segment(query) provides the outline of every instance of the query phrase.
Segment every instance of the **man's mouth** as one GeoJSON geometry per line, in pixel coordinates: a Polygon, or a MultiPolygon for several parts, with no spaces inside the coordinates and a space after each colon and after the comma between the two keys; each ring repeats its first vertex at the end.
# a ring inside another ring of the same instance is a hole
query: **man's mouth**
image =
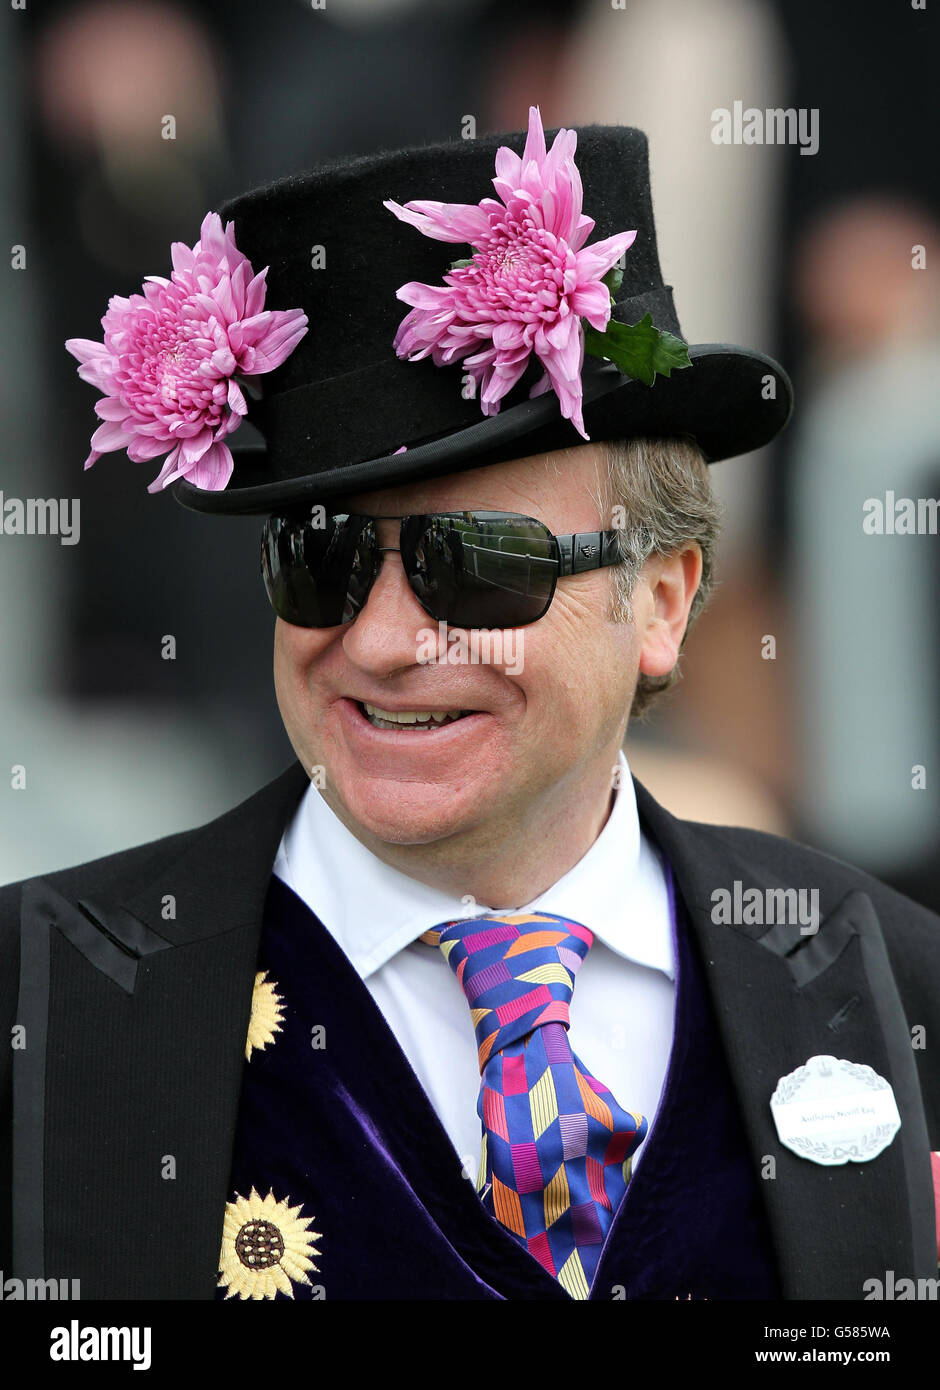
{"type": "Polygon", "coordinates": [[[390,711],[364,702],[357,702],[359,710],[375,728],[399,731],[435,731],[475,711],[458,709],[433,711],[411,710],[390,711]]]}

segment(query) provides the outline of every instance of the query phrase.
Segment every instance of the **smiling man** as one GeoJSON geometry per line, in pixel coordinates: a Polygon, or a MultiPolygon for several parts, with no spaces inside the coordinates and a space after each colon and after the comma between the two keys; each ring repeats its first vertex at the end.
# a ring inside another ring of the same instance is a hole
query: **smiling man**
{"type": "Polygon", "coordinates": [[[15,1037],[0,1082],[13,1201],[0,1259],[18,1277],[80,1278],[83,1297],[195,1299],[861,1299],[871,1278],[931,1278],[938,1259],[931,1151],[940,1148],[940,1086],[932,1051],[916,1042],[939,1031],[938,918],[854,868],[774,836],[676,821],[631,777],[621,748],[628,723],[673,679],[686,630],[708,596],[718,519],[707,464],[766,444],[787,422],[792,394],[780,365],[743,346],[685,343],[658,265],[643,134],[618,127],[559,133],[549,151],[535,110],[527,134],[394,152],[312,172],[248,193],[205,222],[197,247],[174,246],[174,275],[108,307],[103,344],[72,339],[85,378],[105,393],[89,461],[115,448],[143,461],[171,449],[155,483],[198,511],[265,516],[261,569],[275,615],[276,698],[298,761],[273,783],[211,825],[3,890],[0,901],[2,1016],[15,1037]],[[265,450],[232,455],[225,440],[247,413],[263,434],[265,450]],[[788,908],[802,893],[820,904],[811,926],[788,908]]]}

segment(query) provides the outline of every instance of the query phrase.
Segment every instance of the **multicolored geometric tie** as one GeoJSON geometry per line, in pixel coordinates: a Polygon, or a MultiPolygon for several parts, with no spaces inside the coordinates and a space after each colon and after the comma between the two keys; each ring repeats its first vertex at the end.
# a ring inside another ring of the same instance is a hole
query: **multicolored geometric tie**
{"type": "Polygon", "coordinates": [[[624,1110],[573,1053],[568,1041],[569,1009],[575,977],[594,939],[590,930],[573,920],[546,913],[517,913],[449,922],[422,935],[422,940],[440,947],[463,987],[475,1026],[482,1082],[477,1107],[484,1130],[477,1188],[486,1207],[574,1298],[587,1299],[604,1240],[629,1180],[631,1157],[648,1131],[645,1117],[624,1110]]]}

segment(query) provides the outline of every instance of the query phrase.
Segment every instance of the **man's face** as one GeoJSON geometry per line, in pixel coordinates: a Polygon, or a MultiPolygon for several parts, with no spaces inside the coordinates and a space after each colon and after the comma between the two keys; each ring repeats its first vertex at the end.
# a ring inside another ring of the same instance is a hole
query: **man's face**
{"type": "MultiPolygon", "coordinates": [[[[498,847],[527,826],[535,833],[563,833],[566,817],[610,783],[637,678],[642,646],[637,625],[652,609],[644,602],[636,624],[611,620],[612,570],[602,569],[559,579],[549,611],[537,622],[511,632],[514,645],[497,664],[456,664],[446,661],[448,643],[410,588],[398,553],[387,553],[367,602],[352,623],[316,631],[276,622],[275,681],[280,711],[294,750],[307,769],[325,768],[324,798],[365,844],[425,845],[462,840],[479,848],[498,847]],[[474,711],[470,715],[425,732],[406,725],[394,730],[374,727],[362,708],[364,703],[392,712],[474,711]],[[421,660],[421,636],[434,631],[436,661],[421,660]]],[[[345,498],[343,508],[371,515],[481,509],[519,512],[544,522],[554,534],[607,529],[609,521],[593,498],[601,495],[593,445],[558,454],[558,475],[548,454],[345,498]]],[[[398,546],[398,522],[379,522],[379,544],[398,546]]]]}

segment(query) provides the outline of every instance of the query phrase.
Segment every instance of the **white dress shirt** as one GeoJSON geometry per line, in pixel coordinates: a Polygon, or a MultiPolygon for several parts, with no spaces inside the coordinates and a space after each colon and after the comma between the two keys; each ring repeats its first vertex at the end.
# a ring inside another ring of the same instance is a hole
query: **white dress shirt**
{"type": "MultiPolygon", "coordinates": [[[[418,882],[380,860],[345,827],[311,783],[282,837],[273,872],[306,903],[340,946],[367,987],[418,1078],[471,1179],[476,1179],[482,1130],[475,1108],[480,1087],[477,1046],[468,1003],[458,980],[439,951],[417,940],[421,933],[444,922],[490,911],[418,882]]],[[[588,927],[596,938],[579,972],[570,1007],[570,1039],[573,1051],[625,1108],[643,1113],[652,1125],[664,1084],[673,1037],[675,960],[665,875],[659,853],[641,832],[630,770],[621,752],[621,783],[605,826],[581,860],[541,895],[513,910],[548,912],[568,917],[588,927]]],[[[642,1159],[645,1142],[634,1157],[635,1169],[642,1159]]]]}

